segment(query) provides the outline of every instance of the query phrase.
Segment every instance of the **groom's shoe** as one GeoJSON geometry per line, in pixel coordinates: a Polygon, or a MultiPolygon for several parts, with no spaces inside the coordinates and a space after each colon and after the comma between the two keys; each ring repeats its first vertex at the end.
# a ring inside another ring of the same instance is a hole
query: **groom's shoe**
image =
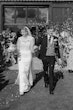
{"type": "Polygon", "coordinates": [[[73,71],[73,70],[68,70],[69,73],[72,73],[73,71]]]}
{"type": "Polygon", "coordinates": [[[54,93],[54,86],[51,88],[49,88],[49,93],[53,95],[54,93]]]}
{"type": "Polygon", "coordinates": [[[48,83],[45,83],[45,88],[48,88],[48,83]]]}
{"type": "Polygon", "coordinates": [[[51,93],[53,96],[54,92],[55,91],[50,91],[50,95],[51,93]]]}

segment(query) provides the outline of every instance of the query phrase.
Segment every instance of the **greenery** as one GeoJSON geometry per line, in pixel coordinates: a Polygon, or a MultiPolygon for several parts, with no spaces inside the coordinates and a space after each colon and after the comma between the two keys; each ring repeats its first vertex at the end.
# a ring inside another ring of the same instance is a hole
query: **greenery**
{"type": "MultiPolygon", "coordinates": [[[[57,36],[58,34],[58,38],[60,47],[63,51],[63,59],[66,59],[65,61],[64,61],[66,65],[66,62],[67,58],[69,54],[68,48],[69,46],[68,47],[69,40],[68,40],[71,35],[72,38],[73,34],[73,20],[70,18],[68,18],[68,19],[61,24],[61,25],[53,23],[53,22],[48,23],[50,24],[39,24],[36,26],[31,25],[29,28],[30,28],[32,35],[35,39],[36,43],[39,37],[43,37],[47,34],[46,33],[47,28],[53,28],[56,33],[55,35],[57,36]]],[[[0,67],[4,66],[2,65],[7,65],[8,63],[12,65],[16,63],[17,54],[15,48],[17,40],[18,36],[19,38],[18,34],[15,33],[17,32],[12,32],[8,27],[7,29],[2,31],[2,33],[0,33],[0,67]]]]}
{"type": "Polygon", "coordinates": [[[8,65],[8,63],[11,63],[12,64],[13,63],[13,60],[15,59],[15,55],[17,53],[13,52],[13,50],[12,50],[13,48],[11,49],[11,46],[15,46],[15,40],[16,40],[16,37],[17,37],[15,32],[11,32],[11,30],[9,30],[9,28],[7,28],[7,30],[3,30],[2,33],[0,34],[0,67],[2,67],[8,65]],[[11,50],[10,49],[11,49],[11,50]],[[14,58],[14,59],[13,59],[14,58]]]}

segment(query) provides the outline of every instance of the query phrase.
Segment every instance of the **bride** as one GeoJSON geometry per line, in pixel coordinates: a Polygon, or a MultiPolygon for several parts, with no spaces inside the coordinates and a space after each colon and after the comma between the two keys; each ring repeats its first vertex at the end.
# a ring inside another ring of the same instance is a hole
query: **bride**
{"type": "Polygon", "coordinates": [[[23,95],[24,93],[29,91],[31,86],[33,85],[32,69],[32,55],[34,48],[34,44],[35,42],[33,37],[32,36],[30,31],[28,27],[25,26],[21,31],[22,36],[18,38],[17,45],[18,60],[18,72],[19,70],[18,76],[15,83],[17,83],[19,86],[19,91],[20,95],[23,95]]]}

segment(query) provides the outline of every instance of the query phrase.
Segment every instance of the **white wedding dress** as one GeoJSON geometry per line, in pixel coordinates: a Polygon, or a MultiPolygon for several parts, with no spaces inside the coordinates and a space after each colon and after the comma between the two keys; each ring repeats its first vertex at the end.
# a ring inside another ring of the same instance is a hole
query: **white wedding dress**
{"type": "Polygon", "coordinates": [[[17,79],[15,83],[18,83],[19,85],[19,90],[20,94],[24,94],[22,93],[29,91],[31,85],[32,87],[33,83],[32,70],[32,55],[34,43],[34,38],[30,36],[26,37],[28,38],[21,37],[18,39],[19,45],[20,57],[18,57],[18,69],[19,71],[17,79]]]}

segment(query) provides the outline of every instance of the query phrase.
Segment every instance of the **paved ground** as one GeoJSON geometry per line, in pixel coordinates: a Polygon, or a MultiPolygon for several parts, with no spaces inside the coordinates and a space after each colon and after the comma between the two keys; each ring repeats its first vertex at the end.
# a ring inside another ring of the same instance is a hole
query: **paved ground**
{"type": "Polygon", "coordinates": [[[44,73],[35,70],[33,72],[34,81],[36,79],[36,83],[34,87],[29,92],[23,96],[20,96],[18,92],[18,86],[14,84],[14,82],[16,78],[17,74],[17,70],[12,70],[14,69],[5,71],[2,73],[5,77],[5,79],[9,79],[9,83],[5,88],[0,91],[0,110],[73,110],[73,73],[68,73],[65,69],[64,72],[64,79],[61,79],[58,81],[54,91],[54,95],[50,95],[49,93],[49,89],[44,87],[44,84],[42,74],[44,73]],[[38,74],[37,77],[38,75],[37,80],[36,78],[36,74],[38,74]]]}

